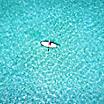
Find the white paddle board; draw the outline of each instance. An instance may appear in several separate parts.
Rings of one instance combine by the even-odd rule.
[[[50,48],[56,48],[57,46],[55,43],[51,42],[42,41],[41,44],[43,46]]]

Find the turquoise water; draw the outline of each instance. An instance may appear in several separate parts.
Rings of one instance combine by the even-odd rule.
[[[104,104],[104,4],[103,0],[88,0],[90,1],[84,0],[55,0],[57,1],[51,0],[48,1],[44,0],[2,0],[0,3],[0,104]],[[60,44],[60,47],[56,49],[52,49],[48,52],[46,47],[41,47],[40,42],[43,40],[52,40]]]

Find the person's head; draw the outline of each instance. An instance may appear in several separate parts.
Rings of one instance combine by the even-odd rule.
[[[51,42],[49,40],[49,45],[51,45]]]

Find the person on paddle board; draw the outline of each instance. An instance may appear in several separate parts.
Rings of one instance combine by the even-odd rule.
[[[49,48],[55,48],[60,45],[56,43],[51,41],[41,41],[41,45],[48,48],[48,52],[49,50]]]

